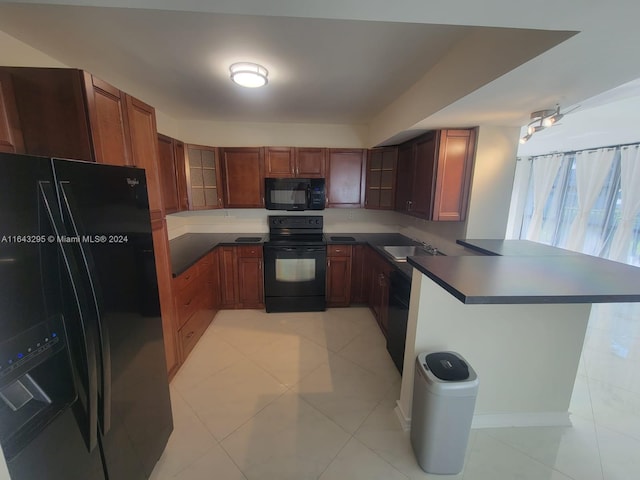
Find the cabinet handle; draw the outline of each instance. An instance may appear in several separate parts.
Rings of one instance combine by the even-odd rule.
[[[330,262],[331,264],[330,259],[331,258],[328,258],[327,261],[327,265],[330,266]]]
[[[186,335],[186,339],[190,339],[194,334],[195,333],[194,331],[191,331]]]

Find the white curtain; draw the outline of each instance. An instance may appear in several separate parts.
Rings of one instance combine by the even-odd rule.
[[[516,239],[520,237],[524,211],[527,201],[528,188],[530,180],[532,161],[528,156],[521,159],[517,159],[513,185],[506,235],[505,239]]]
[[[566,248],[577,251],[583,250],[590,214],[595,203],[598,198],[612,165],[615,154],[615,149],[602,149],[595,151],[584,151],[576,153],[575,163],[578,211],[571,225],[567,239]]]
[[[532,240],[537,240],[542,230],[544,209],[548,198],[550,194],[564,155],[565,154],[556,154],[540,157],[535,157],[533,160],[532,170],[533,178],[533,211],[525,239]]]
[[[637,145],[632,147],[621,147],[621,218],[617,226],[612,242],[609,254],[610,259],[622,262],[627,262],[628,256],[633,234],[633,230],[636,216],[640,213],[640,149]]]

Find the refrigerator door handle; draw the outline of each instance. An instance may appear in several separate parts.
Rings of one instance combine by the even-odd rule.
[[[111,427],[111,353],[109,333],[106,324],[101,317],[96,286],[97,281],[90,265],[95,265],[90,251],[81,240],[78,244],[81,253],[82,261],[89,282],[93,304],[95,311],[94,315],[99,335],[100,358],[102,384],[101,389],[102,395],[99,404],[99,410],[101,429],[103,435],[107,433]],[[69,189],[69,181],[59,181],[63,209],[70,221],[73,235],[78,238],[85,234],[84,229],[76,221],[73,212],[77,207],[72,193]]]
[[[79,289],[78,285],[79,273],[75,264],[70,244],[62,240],[66,235],[66,230],[56,208],[58,204],[56,195],[50,182],[46,181],[39,181],[39,190],[48,217],[56,239],[52,239],[59,245],[65,269],[69,277],[71,288],[82,325],[81,331],[83,342],[84,361],[86,365],[86,378],[79,381],[86,384],[86,394],[85,405],[86,425],[82,426],[84,439],[89,453],[97,447],[97,379],[96,358],[92,331],[88,328],[85,318],[87,308],[84,304],[86,300],[83,293]],[[75,361],[72,354],[70,360]]]

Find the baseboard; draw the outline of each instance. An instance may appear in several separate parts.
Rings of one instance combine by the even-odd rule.
[[[568,412],[542,412],[540,413],[521,413],[499,414],[480,414],[474,415],[471,427],[472,429],[485,428],[527,427],[564,426],[572,426]],[[406,415],[398,400],[394,410],[402,428],[406,431],[410,430],[411,424],[411,418]]]
[[[522,413],[500,414],[478,414],[474,415],[471,428],[493,428],[516,427],[532,427],[555,426],[572,426],[568,412],[541,412],[539,413]]]
[[[401,406],[399,400],[396,401],[396,406],[394,410],[402,428],[405,431],[409,431],[411,424],[411,418],[406,415]]]

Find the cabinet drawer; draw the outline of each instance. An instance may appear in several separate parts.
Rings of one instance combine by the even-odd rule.
[[[198,276],[199,268],[199,263],[192,266],[173,280],[175,289],[176,291],[180,291],[184,289],[188,285],[192,283]]]
[[[199,307],[202,302],[202,287],[198,281],[193,281],[176,294],[176,308],[178,319],[178,326],[179,328],[184,325]]]
[[[236,247],[237,249],[237,253],[238,257],[262,257],[262,245],[257,245],[255,246],[240,246]]]
[[[180,330],[180,339],[182,346],[183,358],[186,358],[204,332],[210,323],[213,317],[213,311],[205,309],[206,310],[200,310],[189,318],[189,319]]]
[[[328,245],[327,252],[328,256],[339,257],[350,257],[352,250],[352,245]]]

